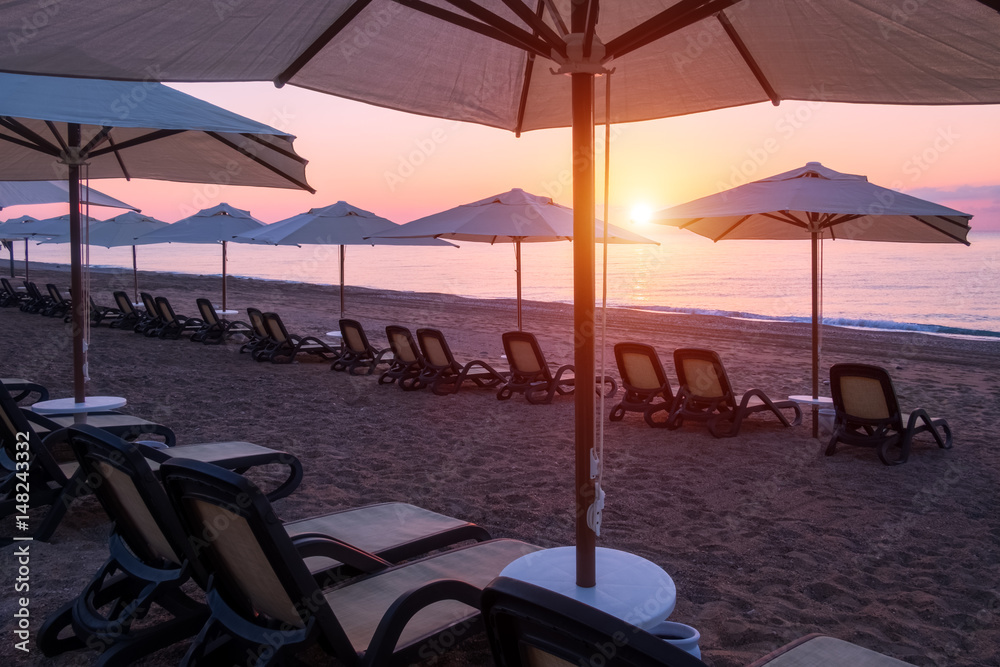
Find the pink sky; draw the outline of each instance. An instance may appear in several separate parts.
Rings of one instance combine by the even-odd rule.
[[[676,118],[614,126],[611,147],[611,223],[626,224],[632,208],[641,204],[657,210],[817,160],[835,170],[866,175],[871,181],[971,213],[973,230],[1000,230],[1000,126],[996,107],[884,107],[787,102],[780,106],[758,105]],[[98,189],[140,207],[145,213],[169,222],[224,200],[269,223],[340,199],[402,223],[430,213],[518,187],[571,205],[569,130],[532,131],[519,138],[501,130],[395,112],[292,87],[280,89],[262,84],[183,84],[178,89],[298,136],[295,149],[310,161],[306,173],[317,195],[288,190],[117,180],[94,183]],[[63,210],[37,206],[31,210],[11,209],[3,213],[60,214]],[[598,203],[602,202],[603,153],[598,166]]]

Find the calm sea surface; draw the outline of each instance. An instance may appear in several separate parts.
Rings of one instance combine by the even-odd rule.
[[[1000,232],[972,232],[970,248],[956,244],[899,244],[839,241],[823,243],[823,317],[829,324],[886,329],[914,329],[961,335],[1000,335]],[[692,312],[764,319],[808,320],[810,316],[810,250],[807,241],[711,241],[688,232],[653,225],[636,230],[661,245],[610,245],[608,275],[609,305],[679,312]],[[346,284],[383,289],[444,293],[483,298],[511,298],[516,294],[513,246],[462,242],[458,248],[348,246],[347,251]],[[329,284],[339,283],[337,246],[275,247],[229,243],[228,274],[266,279]],[[522,249],[524,299],[559,302],[572,302],[572,247],[570,243],[525,244]],[[200,274],[221,274],[221,245],[169,244],[138,246],[139,269]],[[91,249],[91,265],[131,268],[131,247]],[[29,260],[66,263],[69,257],[67,245],[31,245]],[[14,257],[23,258],[23,244],[17,242]],[[597,247],[597,266],[600,273],[601,247]]]

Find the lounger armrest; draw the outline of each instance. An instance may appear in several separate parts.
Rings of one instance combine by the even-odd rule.
[[[391,657],[403,630],[412,617],[423,609],[438,601],[455,600],[468,605],[474,609],[479,611],[482,593],[481,589],[466,582],[449,579],[439,579],[410,590],[400,596],[387,610],[374,633],[365,656],[366,664],[373,665],[386,665],[392,663]]]
[[[304,558],[311,557],[322,557],[334,559],[348,566],[367,573],[377,572],[391,565],[388,561],[329,536],[319,533],[304,533],[291,539],[299,554]]]

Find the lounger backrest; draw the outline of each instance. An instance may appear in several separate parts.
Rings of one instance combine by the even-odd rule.
[[[414,343],[411,333],[407,328],[390,324],[386,329],[387,338],[391,349],[396,359],[401,362],[407,364],[411,364],[418,363],[421,359],[419,351]]]
[[[618,343],[614,348],[617,365],[624,384],[627,389],[635,391],[650,391],[664,386],[667,382],[667,378],[655,349],[648,345],[637,343]]]
[[[66,477],[47,448],[41,443],[41,439],[5,386],[0,385],[0,440],[5,456],[3,467],[12,466],[23,459],[24,445],[20,444],[27,442],[27,451],[31,458],[29,462],[33,475],[30,480],[32,485],[38,484],[41,489],[50,479],[59,483],[65,482]]]
[[[196,301],[202,320],[209,326],[216,326],[219,322],[215,309],[210,300],[205,298],[198,298]]]
[[[264,322],[270,338],[279,343],[285,343],[289,338],[288,333],[279,315],[273,312],[263,313]]]
[[[348,349],[355,354],[361,354],[368,353],[370,349],[370,345],[363,328],[360,323],[354,320],[346,319],[340,319],[339,324],[344,342]]]
[[[342,648],[351,644],[337,622],[316,583],[270,504],[258,488],[243,476],[206,463],[177,459],[163,463],[160,470],[167,493],[189,538],[200,545],[195,554],[206,571],[213,573],[213,587],[226,605],[236,610],[247,620],[259,625],[269,620],[295,628],[303,628],[311,616],[319,616],[326,636]]]
[[[171,305],[166,297],[161,296],[155,298],[156,312],[158,312],[161,319],[168,324],[172,323],[177,319]]]
[[[257,308],[249,307],[251,308],[247,308],[247,314],[255,334],[258,338],[265,339],[270,338],[270,333],[265,322],[263,313]]]
[[[56,285],[51,283],[47,283],[46,286],[48,292],[53,301],[58,304],[62,303],[63,299],[61,293]]]
[[[497,665],[505,667],[574,667],[578,665],[604,665],[622,667],[706,667],[703,662],[667,642],[625,621],[576,600],[525,582],[498,576],[487,586],[482,595],[483,617],[489,642]]]
[[[422,328],[417,330],[418,342],[426,363],[433,368],[446,369],[457,365],[442,332],[435,329]]]
[[[880,367],[863,364],[836,364],[831,369],[831,391],[836,409],[845,415],[858,420],[874,422],[899,418],[900,411],[895,391],[888,373]]]
[[[7,278],[0,278],[0,282],[2,284],[4,291],[11,295],[15,295],[16,293],[14,289]]]
[[[178,554],[184,552],[185,544],[180,526],[164,492],[138,447],[104,431],[84,425],[71,427],[68,434],[70,444],[85,473],[89,484],[115,526],[115,530],[134,554],[147,563],[154,564],[162,560],[179,566],[182,561]]]
[[[154,298],[151,294],[141,291],[140,296],[146,310],[148,316],[152,318],[159,318],[160,315],[156,300]]]
[[[551,374],[543,354],[535,336],[530,333],[517,331],[519,332],[507,332],[502,335],[503,343],[508,363],[512,371],[519,374],[529,375],[540,374],[546,379],[551,379]]]
[[[130,315],[135,312],[131,302],[127,294],[123,291],[115,291],[113,294],[118,309],[125,315]]]
[[[675,350],[674,359],[679,383],[691,393],[698,397],[708,399],[717,399],[724,398],[735,406],[732,389],[720,358],[714,351],[701,349],[683,348]]]

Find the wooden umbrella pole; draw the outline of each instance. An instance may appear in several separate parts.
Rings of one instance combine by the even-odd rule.
[[[134,244],[132,247],[133,273],[134,281],[134,295],[133,302],[138,304],[138,287],[137,268],[136,247]]]
[[[587,512],[595,497],[595,482],[590,473],[590,453],[594,445],[595,392],[589,389],[595,376],[594,350],[595,250],[594,207],[595,203],[594,134],[594,75],[590,73],[572,73],[571,80],[573,119],[573,136],[574,268],[574,303],[575,375],[580,385],[574,393],[575,418],[576,558],[576,585],[589,589],[596,585],[596,535],[587,523]],[[574,29],[585,14],[587,3],[575,3],[573,7]]]
[[[223,240],[222,245],[222,309],[223,311],[227,310],[226,276],[227,254],[227,242]]]
[[[521,242],[519,238],[515,238],[516,278],[516,283],[517,299],[516,303],[517,313],[517,325],[518,331],[523,331],[522,324],[522,291],[521,268]]]
[[[29,238],[25,236],[25,281],[30,280],[28,264],[29,264]]]
[[[346,245],[340,245],[340,310],[341,320],[344,316],[345,306],[344,294],[345,278],[345,269],[346,249]]]
[[[812,396],[814,403],[812,407],[813,421],[813,438],[818,438],[819,433],[818,416],[818,406],[815,402],[819,395],[819,337],[820,333],[819,312],[818,277],[818,232],[812,231],[811,236],[812,300]]]
[[[80,166],[78,153],[81,141],[81,129],[79,124],[71,122],[68,126],[68,142],[70,154],[65,157],[68,170],[70,218],[71,264],[72,316],[73,382],[74,400],[78,403],[84,402],[87,355],[84,344],[86,295],[84,291],[81,260],[82,231],[80,205]]]

